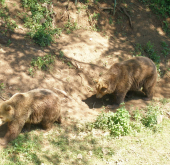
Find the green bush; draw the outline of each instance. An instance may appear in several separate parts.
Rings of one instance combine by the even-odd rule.
[[[148,41],[144,49],[145,49],[146,53],[148,53],[150,59],[151,58],[156,64],[160,63],[160,55],[159,57],[157,53],[154,49],[154,44],[153,44],[149,41]]]
[[[43,57],[38,57],[34,59],[32,59],[31,63],[32,67],[37,68],[40,70],[47,70],[50,66],[50,65],[54,63],[54,61],[55,57],[51,55],[46,55]]]
[[[160,115],[159,107],[157,106],[151,106],[151,105],[147,107],[147,112],[145,116],[141,119],[142,123],[144,126],[152,128],[156,125],[157,125],[157,119],[158,115]]]
[[[116,113],[111,112],[107,113],[103,113],[100,115],[98,117],[94,124],[94,127],[97,128],[103,129],[105,130],[109,130],[111,135],[115,136],[123,136],[129,134],[131,132],[130,119],[130,115],[128,111],[126,110],[124,106],[120,108],[119,108]]]
[[[22,5],[29,11],[31,11],[31,15],[30,13],[29,15],[25,13],[24,16],[25,27],[29,28],[30,30],[29,35],[34,39],[35,43],[39,44],[41,46],[46,46],[50,45],[53,40],[52,37],[53,39],[54,34],[60,35],[62,31],[61,30],[60,28],[54,28],[52,25],[54,10],[53,12],[52,3],[51,4],[50,0],[40,0],[42,1],[34,0],[22,0]]]
[[[34,35],[33,38],[35,42],[36,43],[40,45],[41,46],[49,46],[53,40],[51,35],[48,31],[43,28],[41,28],[37,30]]]

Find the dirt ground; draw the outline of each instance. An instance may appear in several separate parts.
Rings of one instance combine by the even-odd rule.
[[[52,90],[60,95],[62,102],[62,109],[63,123],[68,123],[76,121],[85,122],[94,120],[103,108],[102,107],[112,102],[112,96],[108,95],[101,99],[96,99],[95,94],[96,93],[94,80],[104,73],[113,63],[125,60],[132,58],[136,43],[137,44],[145,45],[149,41],[154,44],[155,49],[161,57],[161,70],[164,74],[158,80],[154,97],[154,100],[158,101],[162,98],[170,98],[170,73],[165,69],[170,68],[169,60],[170,58],[169,54],[165,59],[161,53],[161,41],[165,41],[170,46],[170,40],[162,29],[162,20],[160,19],[145,6],[138,2],[133,0],[127,0],[127,4],[118,2],[115,15],[109,10],[103,10],[102,7],[110,7],[112,1],[103,2],[99,5],[92,6],[89,5],[88,11],[83,9],[79,12],[72,1],[63,0],[59,2],[53,1],[54,7],[54,11],[56,12],[55,23],[57,26],[63,28],[66,21],[68,21],[68,15],[71,20],[78,22],[79,29],[75,30],[71,34],[67,34],[63,31],[60,37],[55,39],[55,43],[48,47],[42,48],[37,45],[31,40],[25,37],[27,31],[22,20],[16,15],[17,11],[22,12],[24,10],[20,5],[19,0],[16,1],[9,1],[7,3],[12,18],[14,18],[19,26],[14,32],[8,32],[6,36],[0,34],[0,83],[4,83],[5,87],[1,92],[1,96],[8,99],[14,94],[18,92],[25,92],[32,89],[39,88],[47,88]],[[45,55],[48,54],[56,55],[56,59],[54,67],[49,72],[37,71],[32,78],[28,73],[28,71],[32,58]],[[125,98],[125,105],[129,111],[131,107],[143,108],[151,102],[145,100],[144,102],[142,93],[138,92],[131,98]],[[65,59],[68,59],[72,61],[74,67],[68,66],[66,60],[58,58],[60,50],[64,52]],[[100,18],[89,23],[89,14],[100,13]],[[54,89],[55,88],[65,91],[65,92],[74,99],[70,99]],[[94,24],[98,25],[99,33],[89,28]],[[121,6],[126,7],[126,11],[130,16],[132,22],[122,9]],[[2,21],[1,20],[0,25],[1,32],[3,30]],[[11,44],[7,47],[7,42],[10,38]],[[78,6],[82,6],[86,4],[78,2]],[[113,19],[111,23],[109,23],[109,19]],[[5,126],[0,128],[3,131]],[[17,5],[11,5],[15,2]]]

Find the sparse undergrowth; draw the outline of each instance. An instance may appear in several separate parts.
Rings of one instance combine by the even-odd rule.
[[[33,77],[35,72],[37,69],[40,70],[46,71],[50,70],[50,69],[54,63],[55,61],[55,56],[50,55],[46,55],[42,57],[33,58],[31,62],[31,66],[28,71],[31,76]]]
[[[8,7],[6,6],[5,5],[5,1],[1,1],[2,6],[0,5],[1,6],[0,11],[0,19],[1,19],[3,20],[1,24],[1,26],[2,26],[4,30],[1,31],[1,33],[5,34],[8,32],[6,31],[11,31],[13,32],[15,28],[16,28],[18,27],[15,20],[11,19]]]
[[[107,113],[103,113],[100,115],[98,117],[96,121],[93,126],[95,128],[99,128],[105,130],[109,130],[111,135],[116,136],[122,136],[127,135],[129,134],[131,130],[130,121],[130,115],[128,111],[126,110],[124,106],[120,108],[119,108],[116,113],[111,112]]]
[[[141,114],[138,110],[134,111],[134,115],[133,117],[135,121],[136,122],[130,121],[130,117],[131,117],[129,113],[125,108],[124,106],[120,107],[116,112],[116,113],[111,112],[107,113],[104,112],[100,115],[98,117],[95,122],[91,125],[93,127],[91,128],[96,128],[104,130],[108,130],[110,133],[110,135],[112,135],[116,137],[128,135],[137,131],[138,132],[140,132],[143,127],[147,127],[154,131],[155,131],[159,130],[158,119],[161,114],[160,109],[159,111],[159,106],[155,106],[151,105],[146,108],[146,114]]]
[[[22,3],[23,7],[27,9],[27,12],[31,11],[31,13],[29,16],[26,12],[24,15],[24,17],[25,27],[26,27],[30,29],[29,35],[32,37],[35,42],[41,46],[46,46],[50,45],[53,41],[53,37],[55,34],[59,36],[61,34],[62,30],[56,26],[54,28],[53,22],[53,18],[55,15],[54,10],[53,12],[53,7],[52,3],[48,0],[39,1],[35,0],[34,1],[30,0],[22,0]]]

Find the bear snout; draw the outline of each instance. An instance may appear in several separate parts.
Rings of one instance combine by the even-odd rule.
[[[0,126],[4,124],[5,123],[2,119],[1,117],[0,119]]]
[[[96,96],[96,98],[102,98],[104,96],[100,93],[97,93]]]

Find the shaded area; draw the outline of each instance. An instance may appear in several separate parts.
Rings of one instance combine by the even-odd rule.
[[[104,95],[103,98],[100,99],[96,98],[96,95],[92,95],[92,96],[84,100],[81,100],[86,103],[90,109],[99,108],[99,109],[103,107],[104,106],[111,105],[115,103],[114,99],[114,95],[112,94],[106,94],[108,95]],[[126,96],[125,99],[125,103],[128,102],[132,101],[130,100],[136,101],[134,100],[144,99],[146,97],[144,93],[140,91],[134,91],[136,92],[129,91]],[[112,110],[111,108],[110,110]]]

